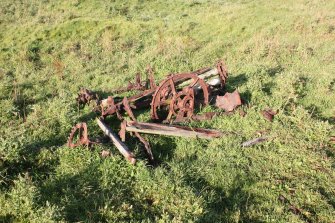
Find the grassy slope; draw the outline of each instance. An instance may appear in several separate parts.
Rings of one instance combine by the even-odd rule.
[[[56,220],[69,221],[159,221],[237,222],[241,221],[266,222],[332,222],[335,215],[335,196],[334,147],[328,143],[329,136],[334,133],[335,93],[335,5],[334,1],[245,1],[150,1],[88,1],[82,0],[56,1],[5,1],[0,6],[0,170],[0,221],[30,221],[43,222]],[[211,121],[191,125],[241,132],[239,136],[229,136],[211,141],[149,136],[156,157],[162,164],[156,168],[148,168],[140,146],[136,141],[129,143],[141,161],[134,167],[125,162],[111,146],[115,156],[108,159],[101,159],[98,152],[103,148],[97,145],[94,151],[80,149],[71,150],[63,146],[72,125],[80,120],[89,120],[89,110],[78,113],[74,99],[76,92],[83,86],[106,93],[132,79],[136,72],[142,72],[148,63],[154,66],[158,80],[168,73],[193,70],[211,64],[219,58],[225,59],[231,75],[228,84],[229,92],[237,87],[249,105],[246,117],[242,118],[238,115],[218,117]],[[240,148],[241,142],[256,137],[259,130],[267,130],[272,138],[269,142],[249,148]],[[272,124],[262,118],[259,111],[267,107],[278,109],[279,113]],[[289,212],[289,205],[278,201],[281,194],[303,212],[306,218]],[[91,135],[96,136],[99,132],[94,121],[88,121]],[[148,113],[139,113],[139,119],[148,120]]]

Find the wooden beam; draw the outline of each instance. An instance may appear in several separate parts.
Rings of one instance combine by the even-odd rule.
[[[105,134],[106,135],[110,138],[112,142],[117,148],[120,152],[131,164],[135,164],[136,162],[136,160],[133,154],[128,148],[119,138],[116,134],[112,132],[112,130],[99,118],[96,119],[96,120],[99,126]]]
[[[154,134],[172,136],[184,137],[195,138],[200,138],[209,139],[221,137],[223,133],[217,130],[206,129],[200,128],[193,128],[181,126],[166,125],[162,124],[152,123],[147,123],[131,121],[127,121],[126,124],[126,131],[133,132],[145,133],[150,134]]]

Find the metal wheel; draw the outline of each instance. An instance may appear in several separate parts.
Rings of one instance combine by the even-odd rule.
[[[208,106],[209,95],[208,86],[204,80],[200,78],[194,73],[183,73],[174,75],[163,81],[155,91],[151,105],[151,118],[154,120],[164,120],[170,122],[174,118],[179,119],[187,117],[191,117],[193,115],[195,96],[195,88],[200,88],[203,93],[203,104]],[[182,83],[187,83],[187,86],[182,86]]]

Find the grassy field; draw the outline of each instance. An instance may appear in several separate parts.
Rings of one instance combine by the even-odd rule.
[[[321,0],[270,1],[226,0],[121,1],[73,0],[63,1],[41,0],[2,0],[0,6],[0,222],[208,222],[335,222],[335,146],[328,141],[335,132],[335,1]],[[133,140],[128,143],[140,161],[134,166],[128,164],[112,145],[96,145],[93,150],[67,148],[65,144],[72,126],[79,121],[87,121],[92,138],[101,135],[89,107],[79,112],[75,101],[76,93],[83,87],[107,93],[133,79],[136,72],[143,72],[148,63],[154,67],[156,80],[161,80],[168,73],[188,71],[212,65],[220,58],[224,59],[230,73],[226,90],[231,91],[237,88],[246,104],[242,107],[248,114],[244,117],[236,114],[189,125],[238,132],[238,135],[231,135],[210,141],[167,137],[148,136],[154,155],[161,165],[150,167],[139,143]],[[265,131],[271,140],[252,147],[242,148],[240,143],[258,136],[258,131]],[[270,123],[261,116],[260,111],[269,107],[280,111]],[[108,148],[114,156],[104,159],[100,157],[99,152]],[[138,112],[138,119],[149,121],[149,112]],[[209,112],[213,108],[203,108]]]

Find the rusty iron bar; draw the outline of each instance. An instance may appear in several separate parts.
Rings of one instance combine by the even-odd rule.
[[[152,152],[151,147],[148,141],[144,138],[137,132],[135,132],[135,135],[144,146],[149,159],[151,160],[149,161],[154,161],[153,153]],[[131,119],[131,120],[136,122],[137,121],[132,111],[127,98],[125,96],[122,102],[124,107],[124,109],[128,115]],[[121,124],[120,136],[123,142],[125,139],[126,122],[124,119]]]
[[[151,66],[149,64],[146,69],[147,75],[147,81],[146,85],[148,89],[155,89],[157,86],[154,80],[154,72]]]
[[[216,67],[218,71],[219,77],[221,81],[221,87],[225,87],[224,86],[228,77],[228,71],[224,62],[222,61],[224,60],[220,60],[219,62],[218,60]]]

